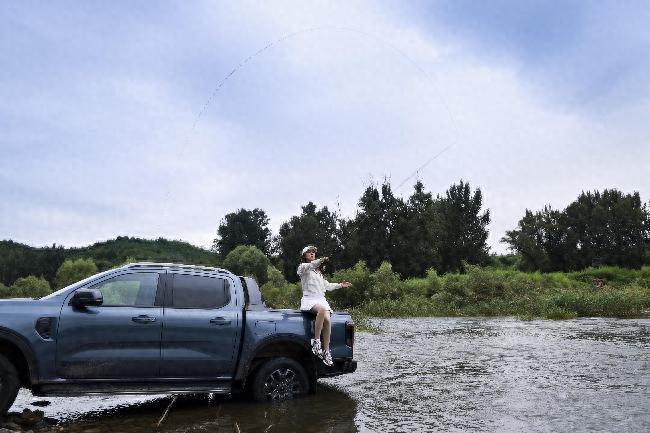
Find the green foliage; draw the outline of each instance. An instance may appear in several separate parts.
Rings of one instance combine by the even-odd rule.
[[[353,286],[328,292],[327,297],[336,308],[348,308],[360,305],[368,298],[371,288],[374,282],[372,278],[372,274],[364,261],[358,261],[354,267],[342,270],[335,273],[332,279],[334,281],[349,281]]]
[[[282,273],[278,269],[271,265],[267,266],[267,277],[268,279],[267,284],[271,284],[272,286],[279,287],[285,285],[287,282]]]
[[[402,286],[399,275],[393,271],[392,266],[389,262],[384,261],[372,275],[372,284],[369,291],[369,295],[371,299],[382,299],[386,298],[391,299],[396,299],[400,297],[402,293]]]
[[[265,254],[270,254],[271,232],[268,227],[269,219],[263,209],[256,208],[252,210],[240,209],[233,213],[228,213],[218,227],[218,236],[213,243],[213,248],[222,258],[226,256],[239,245],[251,245],[255,246]]]
[[[515,230],[508,231],[502,240],[521,256],[520,268],[527,271],[540,270],[544,272],[553,271],[567,271],[583,269],[591,266],[606,265],[638,269],[642,266],[646,257],[650,240],[650,213],[637,192],[630,194],[625,194],[615,189],[605,189],[602,193],[598,191],[583,193],[563,211],[556,211],[547,206],[542,211],[534,212],[527,210]]]
[[[276,285],[277,279],[274,283],[270,280],[260,288],[261,291],[267,306],[274,308],[285,308],[297,310],[300,305],[300,299],[302,295],[299,284],[295,283],[287,283],[286,280],[280,285]]]
[[[439,293],[442,289],[442,280],[438,275],[435,269],[429,268],[426,273],[426,279],[425,277],[427,291],[426,292],[426,296],[432,296],[437,293]]]
[[[473,265],[467,265],[467,275],[466,288],[474,301],[482,301],[490,299],[503,297],[506,293],[509,287],[507,281],[503,274]]]
[[[429,290],[429,286],[428,282],[426,278],[410,278],[400,282],[402,293],[405,296],[415,296],[424,297],[428,295]]]
[[[96,265],[92,259],[78,259],[76,260],[66,260],[57,271],[55,279],[57,288],[62,288],[72,284],[97,273],[98,269]]]
[[[5,286],[4,284],[0,283],[0,299],[4,299],[13,297],[13,293],[10,287]]]
[[[0,282],[8,286],[12,284],[16,279],[30,275],[42,275],[49,281],[53,281],[54,276],[58,268],[65,259],[65,251],[61,246],[53,245],[52,247],[36,248],[8,240],[0,241]]]
[[[392,247],[397,245],[396,240],[402,234],[398,226],[398,221],[404,218],[405,207],[402,199],[395,197],[388,182],[384,182],[379,189],[376,185],[368,186],[358,202],[359,209],[355,218],[344,225],[347,230],[345,242],[345,248],[348,254],[348,260],[363,260],[372,269],[377,269],[382,262],[391,259]]]
[[[223,263],[223,267],[238,275],[247,276],[255,278],[258,284],[262,285],[266,283],[268,279],[268,268],[270,264],[269,260],[263,252],[255,246],[249,245],[239,245],[232,250],[226,257]]]
[[[279,231],[278,241],[279,256],[283,272],[287,280],[295,283],[298,279],[296,271],[301,259],[300,254],[303,248],[308,245],[316,245],[320,256],[328,256],[332,259],[330,263],[336,263],[341,253],[341,243],[338,236],[339,232],[339,220],[337,214],[329,211],[326,206],[320,209],[311,202],[302,207],[301,215],[291,217],[289,221],[282,224]]]
[[[462,181],[458,184],[452,185],[446,192],[445,197],[437,197],[436,206],[440,221],[438,237],[439,270],[444,273],[463,271],[465,262],[472,264],[486,264],[489,258],[488,253],[489,248],[486,243],[488,235],[487,227],[490,221],[490,210],[482,211],[482,192],[478,188],[472,192],[470,184]]]
[[[402,296],[405,289],[404,283],[400,279],[398,274],[393,271],[390,262],[383,262],[376,271],[371,273],[365,262],[360,261],[353,268],[337,272],[332,279],[334,281],[348,281],[352,283],[352,287],[339,289],[327,293],[328,298],[336,308],[348,308],[357,306],[371,299],[384,298],[396,299]]]
[[[42,277],[38,277],[31,275],[26,277],[17,279],[11,287],[10,292],[13,297],[39,298],[47,295],[52,292],[49,282]]]
[[[41,275],[54,286],[56,273],[65,260],[86,259],[92,259],[100,271],[106,270],[120,265],[129,260],[138,261],[170,262],[214,266],[218,264],[217,256],[209,251],[192,245],[186,242],[168,240],[160,238],[156,240],[149,240],[127,237],[117,237],[116,239],[98,243],[87,247],[65,249],[60,246],[55,245],[45,248],[36,248],[10,241],[0,241],[0,282],[8,286],[18,278],[30,275]]]

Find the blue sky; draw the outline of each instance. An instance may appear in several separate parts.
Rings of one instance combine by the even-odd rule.
[[[36,245],[61,244],[74,247],[123,235],[180,239],[209,247],[222,216],[241,207],[266,209],[274,230],[310,200],[352,216],[365,185],[388,178],[396,185],[444,147],[452,147],[416,175],[432,193],[442,193],[461,178],[482,189],[492,216],[489,243],[496,253],[506,250],[499,237],[514,227],[526,208],[539,209],[546,204],[562,209],[583,190],[614,187],[650,198],[650,29],[650,2],[435,1],[391,2],[1,2],[0,7],[0,237]],[[397,192],[408,196],[413,179]],[[215,92],[216,87],[234,68],[238,70]],[[274,45],[245,61],[272,41]]]

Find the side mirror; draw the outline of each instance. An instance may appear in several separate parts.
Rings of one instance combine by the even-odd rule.
[[[100,290],[96,289],[87,289],[83,288],[76,291],[71,299],[70,304],[75,307],[99,306],[103,304],[103,297]]]

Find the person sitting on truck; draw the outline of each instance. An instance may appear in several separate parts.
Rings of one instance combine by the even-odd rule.
[[[331,354],[329,349],[331,332],[331,319],[330,321],[331,308],[325,297],[325,291],[350,287],[352,284],[346,281],[341,283],[330,283],[324,277],[321,270],[321,266],[325,263],[329,261],[329,257],[316,258],[317,247],[309,245],[302,250],[302,263],[298,266],[297,273],[301,280],[302,291],[303,295],[301,301],[300,310],[310,312],[315,315],[315,326],[314,337],[311,341],[312,352],[322,360],[326,366],[333,366]],[[321,332],[323,339],[321,347]]]

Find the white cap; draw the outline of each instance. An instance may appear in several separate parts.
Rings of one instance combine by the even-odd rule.
[[[305,247],[304,247],[301,253],[301,257],[302,256],[309,251],[313,250],[315,253],[317,250],[318,249],[314,246],[310,245]]]

